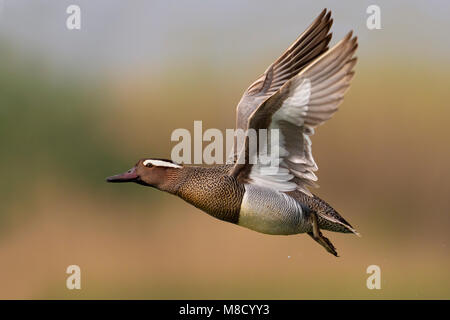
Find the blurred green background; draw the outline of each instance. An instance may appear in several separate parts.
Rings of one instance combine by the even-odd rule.
[[[450,298],[449,135],[449,106],[450,46],[448,38],[450,3],[442,1],[376,1],[381,8],[382,30],[366,29],[366,8],[374,1],[318,1],[313,4],[305,1],[134,1],[4,1],[0,3],[0,298],[70,298],[205,299],[254,298],[273,299],[326,298],[413,299]],[[334,12],[333,45],[352,28],[359,38],[357,73],[338,114],[313,136],[313,152],[320,169],[318,173],[321,188],[315,191],[357,228],[363,238],[327,232],[342,257],[336,259],[305,235],[284,237],[264,235],[214,219],[170,195],[134,184],[114,185],[104,183],[104,177],[127,170],[142,156],[170,157],[172,131],[177,128],[192,129],[194,120],[203,120],[203,128],[234,128],[235,107],[246,87],[277,58],[326,6]],[[73,263],[82,267],[82,290],[66,290],[66,268]],[[81,30],[69,31],[65,26],[67,6],[77,3],[81,9]],[[368,290],[366,268],[373,264],[381,266],[382,290]]]

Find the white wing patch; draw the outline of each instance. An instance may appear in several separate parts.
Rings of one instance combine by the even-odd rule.
[[[309,79],[295,79],[293,80],[295,87],[291,92],[289,97],[283,102],[281,108],[274,113],[271,126],[281,120],[287,121],[298,126],[302,126],[304,123],[304,119],[307,114],[308,110],[308,104],[310,100],[311,92],[311,83]]]
[[[288,192],[297,189],[296,183],[290,181],[295,176],[290,173],[288,169],[280,167],[276,170],[272,170],[271,168],[258,165],[254,165],[249,176],[252,182],[252,184],[270,188],[283,192]]]
[[[145,166],[149,164],[152,164],[153,166],[164,167],[178,168],[182,168],[182,166],[166,161],[161,160],[149,159],[148,159],[143,162],[144,167]]]
[[[314,132],[314,128],[322,124],[333,116],[344,97],[354,73],[353,69],[357,60],[354,56],[357,46],[357,38],[350,32],[347,36],[332,48],[313,61],[304,69],[284,83],[277,92],[260,105],[248,118],[248,128],[266,128],[270,130],[278,129],[279,135],[278,141],[267,141],[270,150],[275,146],[279,151],[278,172],[266,172],[268,166],[263,164],[249,164],[250,170],[243,171],[244,166],[236,165],[231,172],[233,176],[239,176],[242,171],[244,180],[246,175],[250,178],[250,182],[261,186],[270,187],[280,191],[290,191],[296,189],[312,197],[307,187],[316,187],[317,178],[314,172],[318,169],[312,155],[310,137]],[[247,140],[246,147],[241,154],[243,158],[248,153],[249,158],[255,154]],[[266,123],[269,118],[271,120],[270,124]]]
[[[253,184],[271,188],[283,192],[287,192],[295,190],[298,188],[297,184],[293,181],[294,175],[288,168],[283,167],[282,163],[284,158],[289,157],[289,153],[286,149],[286,138],[290,139],[290,137],[285,137],[280,127],[280,121],[285,121],[290,122],[297,126],[303,125],[305,115],[308,110],[308,105],[311,94],[311,82],[307,79],[298,79],[296,85],[291,92],[290,96],[285,100],[279,110],[274,113],[271,124],[269,126],[269,130],[278,130],[279,134],[278,144],[274,144],[272,140],[268,139],[269,149],[278,148],[279,159],[271,159],[270,164],[264,165],[259,162],[253,165],[249,176]],[[281,164],[279,168],[270,167],[275,163]]]

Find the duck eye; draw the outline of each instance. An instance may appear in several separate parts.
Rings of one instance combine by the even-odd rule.
[[[146,164],[145,166],[149,168],[153,167],[154,166],[150,163]]]

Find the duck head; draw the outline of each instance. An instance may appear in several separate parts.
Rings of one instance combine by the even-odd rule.
[[[155,187],[159,188],[163,184],[167,181],[168,170],[172,169],[179,169],[183,167],[169,160],[163,159],[140,159],[137,163],[133,168],[124,173],[108,177],[105,181],[114,183],[127,182],[134,182],[143,185]]]

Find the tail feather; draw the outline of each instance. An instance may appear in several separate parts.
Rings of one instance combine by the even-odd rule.
[[[298,201],[308,209],[314,212],[318,215],[318,220],[319,228],[325,230],[344,233],[352,233],[360,237],[362,236],[333,208],[326,202],[320,198],[315,195],[311,197],[300,191],[297,190],[287,193],[292,197]]]
[[[358,236],[359,237],[361,237],[361,234],[357,232],[354,228],[341,217],[343,219],[341,220],[334,217],[323,213],[324,212],[318,211],[317,213],[319,217],[324,219],[332,223],[337,224],[344,227],[349,232],[347,233],[352,233]],[[325,225],[323,229],[328,230],[335,231],[334,228],[328,228]],[[319,225],[322,229],[320,218],[319,220]]]

